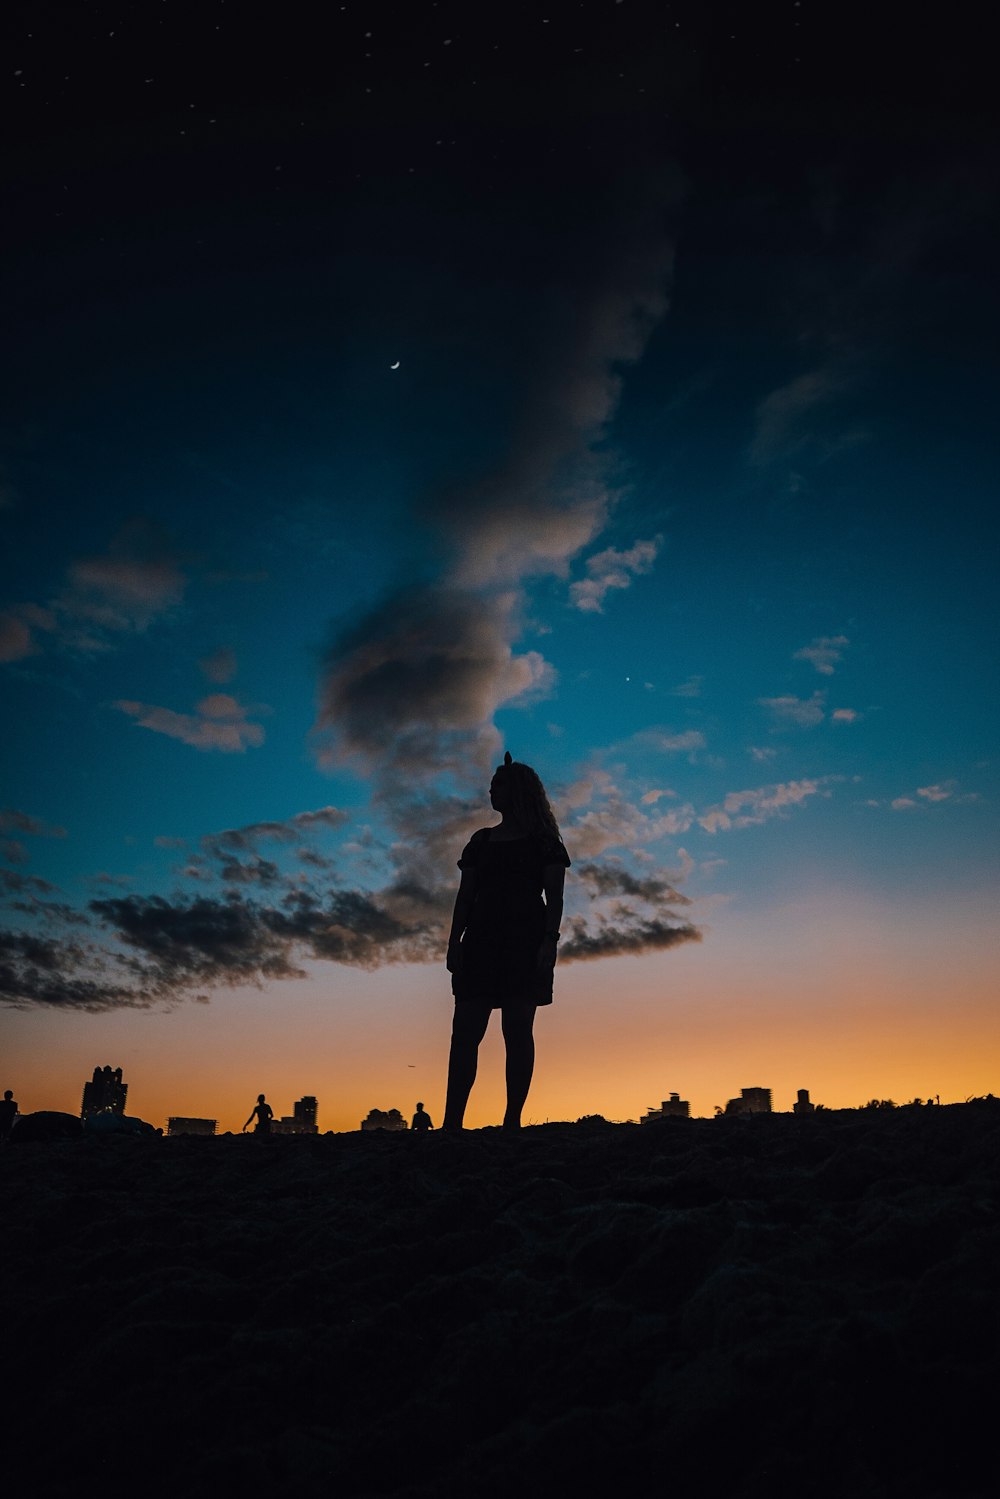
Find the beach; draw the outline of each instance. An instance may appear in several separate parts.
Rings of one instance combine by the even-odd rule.
[[[10,1441],[3,1466],[7,1489],[26,1495],[74,1495],[108,1483],[124,1493],[201,1495],[304,1485],[347,1496],[488,1496],[669,1490],[679,1484],[702,1495],[978,1496],[993,1492],[992,1422],[997,1388],[1000,1100],[961,1105],[617,1124],[595,1121],[448,1135],[374,1131],[276,1139],[117,1137],[11,1144],[0,1152],[5,1244],[2,1317]]]

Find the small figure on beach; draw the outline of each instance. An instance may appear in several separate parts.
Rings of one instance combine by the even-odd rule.
[[[425,1111],[423,1102],[418,1101],[416,1105],[416,1110],[411,1123],[411,1129],[418,1132],[424,1132],[433,1129],[433,1124],[429,1116]]]
[[[271,1123],[273,1112],[263,1093],[258,1095],[257,1102],[243,1128],[244,1133],[256,1116],[257,1121],[254,1131],[255,1135],[270,1136]]]
[[[6,1089],[0,1103],[0,1144],[6,1144],[10,1138],[19,1110],[11,1089]]]
[[[478,1050],[494,1009],[500,1009],[506,1052],[506,1107],[504,1129],[518,1130],[532,1076],[534,1061],[533,1023],[537,1006],[551,1004],[568,856],[541,779],[530,766],[513,761],[509,751],[493,776],[489,792],[492,808],[501,815],[500,823],[475,832],[457,861],[461,872],[446,960],[455,999],[444,1130],[461,1131],[468,1098],[477,1073]]]

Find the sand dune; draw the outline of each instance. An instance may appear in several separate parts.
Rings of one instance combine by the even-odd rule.
[[[338,1495],[478,1496],[689,1491],[710,1495],[975,1496],[993,1493],[992,1422],[997,1391],[1000,1103],[952,1107],[627,1125],[547,1125],[510,1138],[489,1130],[456,1137],[373,1133],[274,1139],[116,1138],[15,1145],[0,1152],[6,1260],[2,1299],[8,1418],[26,1438],[5,1453],[4,1486],[28,1496],[91,1493],[98,1474],[129,1495],[214,1495],[297,1486]]]

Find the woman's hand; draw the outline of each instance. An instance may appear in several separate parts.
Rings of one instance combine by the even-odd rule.
[[[457,939],[449,942],[446,958],[446,966],[448,971],[453,974],[460,973],[462,965],[462,953],[461,942]]]
[[[547,934],[542,939],[538,951],[536,966],[539,972],[546,973],[553,970],[556,962],[558,939],[554,936]]]

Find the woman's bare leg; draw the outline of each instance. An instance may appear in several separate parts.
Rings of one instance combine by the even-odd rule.
[[[502,1014],[502,1025],[506,1048],[506,1070],[507,1104],[503,1128],[512,1129],[520,1128],[522,1110],[527,1097],[533,1073],[534,1057],[533,1022],[536,1006],[526,1003],[522,1005],[504,1007]]]
[[[447,1130],[460,1130],[463,1126],[464,1115],[470,1092],[476,1077],[479,1045],[485,1035],[491,1013],[490,1006],[469,1002],[455,1004],[449,1063],[446,1106],[443,1128]]]

